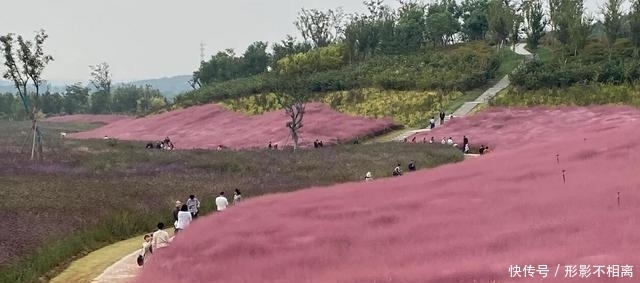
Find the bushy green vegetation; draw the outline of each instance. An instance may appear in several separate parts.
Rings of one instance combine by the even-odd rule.
[[[56,133],[87,129],[87,125],[76,125],[41,123],[46,146],[45,160],[35,165],[19,152],[30,124],[26,122],[0,122],[0,141],[3,145],[0,155],[0,225],[11,228],[0,231],[3,242],[3,257],[0,261],[0,282],[24,283],[39,282],[41,276],[75,256],[140,233],[151,231],[157,222],[173,223],[170,211],[175,200],[185,200],[189,194],[194,193],[199,196],[205,213],[212,210],[214,197],[220,191],[230,192],[237,187],[249,198],[264,194],[290,191],[312,186],[359,180],[370,170],[377,178],[389,176],[396,161],[405,164],[410,160],[415,160],[420,169],[463,160],[462,152],[448,146],[421,144],[404,145],[395,143],[364,145],[347,145],[318,149],[300,150],[294,154],[289,151],[252,150],[246,151],[179,151],[145,150],[142,143],[64,140]]]
[[[580,83],[568,87],[532,90],[521,90],[517,88],[509,88],[505,90],[491,100],[490,104],[496,106],[525,106],[548,105],[552,106],[569,105],[585,106],[595,104],[622,104],[640,107],[640,85],[636,84],[614,84],[590,83],[586,84]]]
[[[554,30],[541,40],[545,43],[539,48],[532,48],[537,54],[535,59],[522,66],[510,75],[511,86],[492,101],[494,105],[512,106],[517,105],[580,105],[620,103],[638,106],[638,94],[637,87],[640,76],[640,59],[638,55],[640,47],[640,1],[632,0],[630,9],[625,11],[621,0],[606,0],[601,11],[603,20],[593,23],[593,19],[585,15],[582,1],[554,0],[550,2],[554,8],[548,20]]]
[[[382,90],[420,90],[453,89],[464,91],[485,85],[496,73],[500,67],[500,60],[491,47],[486,44],[478,42],[448,48],[437,52],[428,52],[406,55],[379,56],[362,63],[346,65],[340,69],[312,73],[308,75],[310,84],[308,87],[310,91],[318,93],[366,88],[378,88]],[[175,101],[177,105],[185,106],[244,97],[268,92],[274,87],[266,74],[251,77],[232,80],[217,84],[206,85],[196,91],[176,97]],[[290,67],[286,57],[281,62],[285,69],[293,69],[301,67]],[[306,59],[302,57],[296,62],[303,62],[316,59]],[[327,52],[328,56],[337,56],[336,53]],[[326,62],[337,62],[331,60],[317,59]]]
[[[442,91],[446,93],[457,91],[466,91],[483,86],[500,72],[500,68],[511,70],[514,66],[509,64],[501,65],[501,56],[489,45],[498,44],[502,46],[508,40],[516,40],[522,18],[517,15],[517,7],[512,3],[496,0],[466,0],[461,3],[445,0],[426,4],[419,1],[405,1],[395,10],[380,0],[371,0],[364,3],[369,12],[346,15],[339,9],[323,11],[302,9],[295,23],[304,40],[298,41],[291,35],[281,42],[273,44],[271,53],[266,52],[266,45],[261,42],[254,43],[239,57],[231,49],[214,55],[209,61],[203,62],[199,70],[194,73],[193,81],[200,89],[176,97],[174,108],[238,98],[272,92],[276,87],[273,77],[284,74],[299,74],[308,78],[305,87],[317,94],[371,88],[395,91]]]

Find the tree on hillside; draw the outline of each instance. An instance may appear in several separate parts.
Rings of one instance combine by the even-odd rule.
[[[580,49],[581,51],[587,43],[589,35],[590,37],[593,20],[593,18],[589,17],[584,14],[584,5],[583,0],[573,0],[571,8],[567,13],[567,17],[572,19],[569,26],[571,47],[572,52],[575,57]]]
[[[629,20],[630,38],[634,48],[634,57],[638,58],[640,47],[640,0],[634,0],[631,6],[631,10],[629,14]]]
[[[110,66],[105,62],[90,67],[91,71],[91,77],[90,81],[97,91],[91,95],[91,112],[97,114],[105,113],[109,113],[112,111],[111,106],[111,85],[112,81],[111,77]]]
[[[500,49],[506,40],[510,38],[511,33],[514,26],[514,20],[515,16],[511,7],[509,1],[491,0],[488,7],[489,22],[489,30],[492,34],[495,43],[499,44]]]
[[[484,40],[489,28],[488,17],[488,8],[489,0],[464,0],[460,6],[461,16],[463,23],[461,29],[466,40]]]
[[[544,18],[544,12],[543,5],[541,0],[529,0],[524,3],[523,7],[524,17],[526,23],[527,45],[534,52],[537,50],[540,40],[544,35],[544,33],[547,23],[547,22]]]
[[[279,43],[274,43],[272,46],[272,54],[271,58],[273,63],[277,62],[281,59],[287,56],[306,52],[312,49],[311,43],[303,42],[298,42],[292,35],[287,35],[286,38]]]
[[[607,0],[601,10],[604,18],[604,25],[608,43],[609,49],[609,59],[611,56],[611,48],[620,34],[622,29],[622,17],[621,6],[624,0]]]
[[[48,36],[43,29],[36,33],[33,41],[24,40],[22,36],[18,35],[17,40],[12,33],[0,37],[0,41],[5,61],[4,64],[7,69],[3,76],[6,79],[11,80],[14,84],[22,101],[26,111],[32,121],[33,138],[32,142],[31,159],[33,160],[35,156],[35,150],[37,146],[39,159],[43,158],[42,136],[37,124],[37,114],[39,110],[40,88],[43,83],[41,75],[44,69],[49,62],[53,60],[53,56],[44,54],[43,46]],[[27,88],[30,80],[35,90],[32,96],[29,94]]]
[[[308,87],[308,82],[304,79],[304,75],[292,74],[279,74],[274,79],[274,91],[278,105],[284,110],[289,119],[286,126],[290,133],[294,146],[294,151],[298,148],[299,138],[299,131],[303,126],[303,119],[304,117],[306,104],[311,97],[311,94]]]
[[[550,17],[555,37],[563,46],[565,51],[569,51],[575,55],[585,45],[590,32],[592,19],[585,17],[583,0],[550,0],[549,4],[551,9]]]
[[[434,3],[428,6],[425,24],[426,24],[426,33],[428,40],[432,42],[434,46],[437,45],[445,46],[448,44],[453,42],[453,36],[460,31],[461,27],[456,14],[459,9],[455,2],[447,1],[444,0],[438,3]]]
[[[396,42],[396,52],[401,53],[413,52],[420,49],[425,41],[426,16],[426,7],[424,4],[414,1],[400,1],[401,5],[398,11],[398,18],[394,33]]]
[[[242,57],[243,69],[242,71],[244,76],[250,76],[259,74],[265,72],[270,61],[270,57],[266,50],[268,45],[266,42],[258,41],[253,43],[247,48]]]
[[[303,37],[305,41],[310,42],[315,47],[325,47],[339,39],[343,35],[344,23],[344,14],[341,8],[333,10],[322,11],[315,9],[307,10],[303,8],[299,13],[297,19],[294,23]]]

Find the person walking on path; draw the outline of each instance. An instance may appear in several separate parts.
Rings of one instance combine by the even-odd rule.
[[[226,209],[229,204],[227,199],[224,195],[224,192],[220,192],[219,196],[215,199],[216,207],[217,205],[217,211],[222,211],[226,210]]]
[[[188,209],[192,216],[192,218],[197,218],[199,210],[200,205],[200,201],[196,198],[195,199],[195,195],[190,195],[188,200],[186,202]]]
[[[435,127],[435,120],[433,116],[432,116],[429,123],[430,123],[430,129],[434,129]]]
[[[178,219],[176,222],[176,234],[181,231],[187,228],[190,224],[193,219],[191,213],[190,213],[187,205],[183,204],[179,213],[178,214]]]
[[[440,118],[440,125],[443,125],[445,119],[445,115],[446,115],[444,111],[441,111],[439,116]]]
[[[153,233],[152,238],[152,245],[154,249],[163,248],[168,246],[170,242],[169,238],[170,238],[168,233],[162,229],[166,228],[165,227],[164,223],[161,222],[157,224],[157,230]]]

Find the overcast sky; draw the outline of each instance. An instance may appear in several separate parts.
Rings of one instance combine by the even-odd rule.
[[[226,48],[233,48],[240,54],[251,42],[259,40],[271,42],[282,40],[286,34],[294,34],[299,37],[293,23],[301,7],[323,9],[341,7],[347,12],[365,11],[361,0],[180,0],[22,0],[18,1],[6,0],[2,7],[3,12],[0,18],[0,34],[11,32],[31,36],[36,29],[44,28],[50,36],[45,48],[55,59],[45,71],[46,79],[55,82],[87,81],[90,72],[88,66],[107,61],[111,66],[114,80],[121,81],[190,74],[198,67],[200,59],[200,43],[204,41],[206,57]],[[587,0],[587,7],[596,7],[595,0]]]

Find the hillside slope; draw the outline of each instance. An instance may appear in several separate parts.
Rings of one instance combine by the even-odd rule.
[[[533,277],[510,278],[509,266],[547,265],[548,275],[545,282],[566,282],[565,265],[589,265],[593,274],[597,265],[625,265],[637,266],[640,262],[636,244],[640,241],[640,191],[640,165],[639,122],[617,116],[617,108],[591,109],[619,122],[614,126],[604,119],[582,119],[583,109],[565,109],[564,128],[537,122],[538,128],[502,127],[501,136],[509,140],[529,130],[536,132],[547,127],[544,138],[520,140],[518,147],[496,146],[496,152],[462,163],[371,182],[352,183],[248,200],[224,212],[200,219],[178,237],[171,247],[157,251],[136,282],[232,282],[236,283],[333,282],[349,283],[364,282],[441,283],[465,282],[541,282],[541,274],[535,271]],[[579,278],[579,282],[632,282],[631,278],[604,278],[608,274]],[[486,120],[483,129],[490,131],[496,124]],[[543,112],[532,112],[531,119],[536,120]],[[617,192],[621,192],[621,207],[617,203]],[[566,170],[566,183],[563,183],[562,170]],[[560,154],[560,164],[556,160],[556,153]]]
[[[269,112],[262,115],[250,116],[240,113],[226,110],[221,106],[214,104],[208,104],[159,114],[133,120],[119,121],[91,131],[73,134],[69,137],[83,139],[100,138],[106,135],[123,140],[145,141],[145,142],[161,140],[169,135],[177,149],[206,148],[215,148],[219,145],[232,148],[264,147],[271,141],[281,146],[291,144],[290,134],[285,126],[288,118],[282,110]],[[300,136],[301,145],[306,146],[311,145],[316,138],[322,140],[327,144],[334,143],[338,140],[345,141],[387,130],[397,126],[389,119],[374,119],[347,115],[331,110],[328,106],[318,103],[312,103],[307,105]]]

